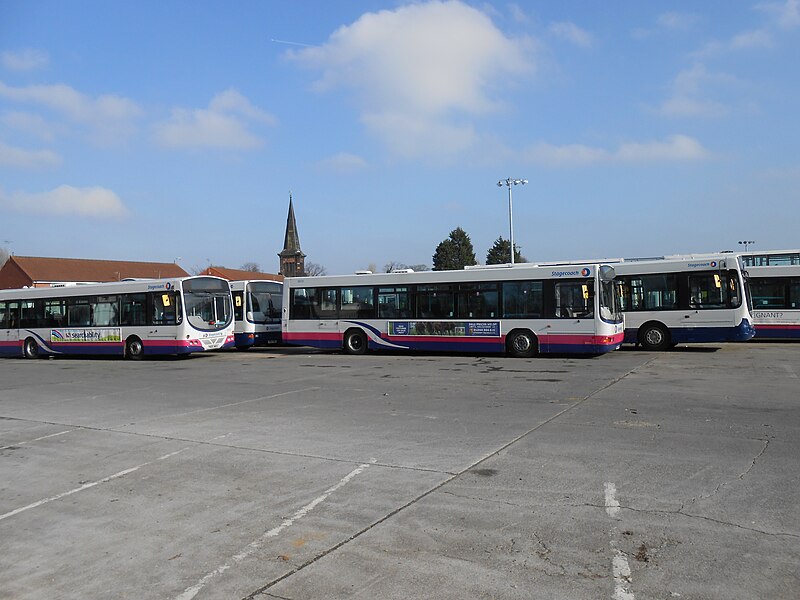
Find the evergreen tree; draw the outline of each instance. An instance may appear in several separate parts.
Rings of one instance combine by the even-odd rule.
[[[510,263],[510,241],[502,238],[502,236],[495,241],[493,246],[488,251],[486,259],[486,264],[501,264]],[[518,248],[515,243],[515,250],[514,257],[515,263],[522,263],[527,262],[527,259],[521,255]]]
[[[437,246],[433,259],[433,270],[437,271],[450,270],[459,270],[468,265],[476,265],[477,261],[475,255],[473,246],[469,236],[462,228],[458,227],[451,232],[448,238],[444,240]]]

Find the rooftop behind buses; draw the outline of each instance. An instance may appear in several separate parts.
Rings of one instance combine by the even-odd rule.
[[[588,264],[548,267],[529,265],[502,268],[291,278],[285,279],[282,326],[284,343],[339,349],[351,354],[361,354],[368,350],[423,350],[469,352],[505,352],[516,357],[529,357],[541,353],[604,353],[618,348],[623,339],[623,327],[613,283],[614,269],[605,265]]]
[[[181,354],[232,347],[234,342],[232,299],[228,281],[217,277],[200,276],[183,278],[142,280],[43,288],[0,290],[0,355],[33,358],[43,355],[103,354],[124,356],[131,359],[139,359],[146,355]]]
[[[268,280],[244,280],[230,282],[233,299],[235,326],[235,345],[237,349],[245,350],[254,346],[264,346],[281,343],[281,312],[283,292],[283,285],[280,281]]]
[[[755,332],[745,293],[745,284],[739,259],[734,254],[703,255],[684,255],[650,259],[622,259],[617,263],[613,263],[620,289],[621,307],[625,317],[625,342],[637,344],[648,350],[659,351],[684,343],[745,341],[753,337]]]

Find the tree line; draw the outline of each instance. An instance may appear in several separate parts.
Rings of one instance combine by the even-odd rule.
[[[478,264],[470,237],[461,227],[457,228],[450,232],[449,237],[441,242],[437,247],[433,256],[433,270],[437,271],[446,270],[457,270]],[[488,251],[486,257],[486,265],[511,263],[511,245],[509,240],[505,240],[500,235]],[[528,262],[526,258],[522,256],[516,244],[514,250],[514,263]]]

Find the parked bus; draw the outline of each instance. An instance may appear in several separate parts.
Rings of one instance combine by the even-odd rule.
[[[44,288],[0,290],[0,355],[33,358],[42,355],[115,354],[138,360],[146,355],[181,354],[231,347],[234,343],[232,299],[228,281],[215,277],[199,276],[182,278],[143,280]]]
[[[281,312],[283,293],[283,284],[277,281],[269,280],[248,280],[230,282],[233,300],[235,327],[235,348],[244,350],[254,346],[264,346],[281,343]]]
[[[741,253],[742,261],[744,268],[770,266],[800,266],[800,250],[795,249],[793,250],[778,250]]]
[[[789,266],[759,266],[748,267],[746,271],[752,300],[752,310],[756,333],[755,340],[770,339],[795,340],[800,339],[800,263]]]
[[[752,318],[748,306],[740,261],[735,254],[686,255],[646,259],[623,259],[613,265],[617,275],[616,281],[620,289],[621,309],[625,317],[625,342],[637,344],[648,350],[664,350],[681,343],[746,341],[755,335]]]
[[[605,265],[586,264],[557,267],[522,266],[463,270],[291,278],[285,279],[282,328],[284,342],[322,348],[340,348],[350,354],[361,354],[368,350],[421,350],[471,352],[505,352],[516,357],[529,357],[541,353],[604,353],[618,348],[623,339],[623,326],[613,283],[614,269]]]

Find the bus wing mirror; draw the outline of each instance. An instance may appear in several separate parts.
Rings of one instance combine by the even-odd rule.
[[[599,268],[599,274],[601,281],[607,282],[613,280],[616,276],[614,268],[608,265],[601,265]]]

